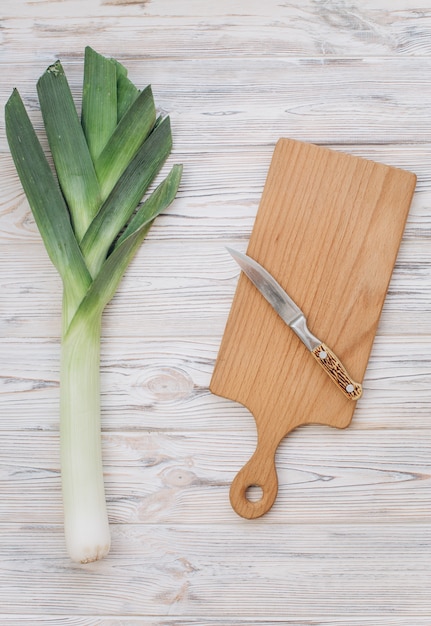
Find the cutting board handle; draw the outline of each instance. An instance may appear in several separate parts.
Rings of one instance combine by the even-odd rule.
[[[230,500],[232,507],[238,515],[248,519],[253,519],[264,515],[272,506],[276,498],[278,490],[278,480],[275,462],[275,453],[279,442],[274,446],[274,442],[268,440],[263,442],[258,442],[257,448],[253,455],[243,468],[239,471],[231,485],[230,492]],[[247,491],[252,487],[259,487],[262,492],[261,498],[257,501],[253,501],[247,497],[251,493]]]

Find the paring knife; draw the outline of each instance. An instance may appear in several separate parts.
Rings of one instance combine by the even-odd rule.
[[[347,371],[338,358],[322,341],[312,334],[308,328],[305,315],[269,272],[252,258],[231,248],[226,248],[244,272],[287,325],[292,329],[344,395],[353,400],[357,400],[362,395],[362,386],[351,378]]]

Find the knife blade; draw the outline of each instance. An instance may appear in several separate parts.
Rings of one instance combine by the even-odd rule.
[[[352,400],[356,400],[362,395],[362,388],[361,384],[353,380],[340,360],[330,348],[308,329],[306,317],[303,312],[270,273],[256,261],[247,255],[228,247],[228,251],[254,285],[288,326],[292,329],[326,373],[345,396]]]

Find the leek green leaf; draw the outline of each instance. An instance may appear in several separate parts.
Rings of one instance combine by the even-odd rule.
[[[69,294],[70,304],[79,303],[91,282],[91,278],[72,229],[68,208],[35,132],[18,91],[14,90],[5,107],[5,118],[7,138],[13,159],[22,185],[51,261],[57,269]]]
[[[117,126],[117,69],[114,61],[99,54],[87,46],[85,50],[84,71],[82,102],[81,122],[93,162],[100,154]]]
[[[54,65],[50,66],[38,81],[37,85],[39,100],[46,132],[60,185],[70,210],[74,228],[78,241],[82,238],[89,224],[100,206],[100,189],[93,163],[71,93],[70,88],[61,63],[57,61]]]
[[[82,250],[91,274],[94,276],[104,261],[110,247],[131,216],[146,190],[162,166],[170,152],[172,144],[171,130],[169,116],[162,121],[141,146],[89,227],[81,243]]]
[[[140,92],[127,76],[120,72],[117,77],[117,120],[119,121],[130,107],[139,95]]]
[[[171,204],[175,197],[180,183],[182,172],[182,165],[174,165],[168,175],[160,185],[155,190],[141,206],[130,221],[127,227],[116,241],[114,247],[118,247],[121,243],[135,231],[143,225],[151,221]]]
[[[95,168],[101,189],[102,200],[106,199],[131,160],[150,133],[156,120],[156,111],[151,88],[149,85],[136,99],[121,119],[107,144],[95,162]]]
[[[100,270],[82,301],[69,327],[69,332],[73,333],[82,324],[82,320],[93,316],[98,317],[115,293],[124,273],[151,227],[156,216],[172,202],[176,194],[181,177],[182,167],[177,165],[173,167],[167,178],[163,181],[146,202],[147,204],[142,216],[134,223],[134,228],[130,234],[122,237],[102,266]]]

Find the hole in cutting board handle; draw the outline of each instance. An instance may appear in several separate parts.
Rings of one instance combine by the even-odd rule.
[[[251,484],[253,485],[249,485],[246,489],[245,495],[246,499],[250,502],[259,502],[262,500],[263,496],[263,489],[260,485],[256,484]]]
[[[275,500],[278,489],[278,479],[275,464],[275,449],[266,449],[266,446],[258,446],[254,454],[242,469],[237,474],[232,483],[230,490],[230,501],[233,508],[237,514],[247,519],[253,519],[261,516],[270,510]]]

